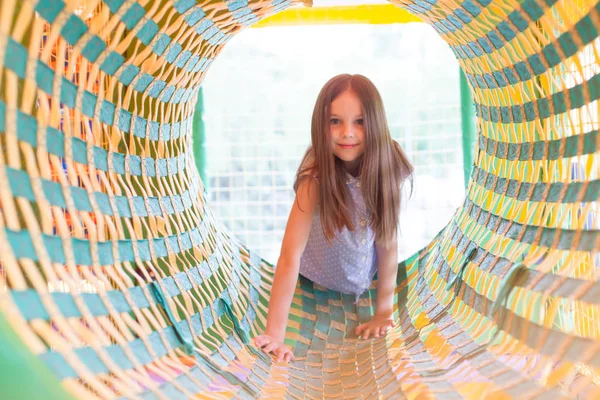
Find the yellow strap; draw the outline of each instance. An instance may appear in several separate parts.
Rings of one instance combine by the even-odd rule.
[[[375,5],[345,6],[327,7],[304,7],[290,8],[262,20],[251,26],[255,28],[282,26],[315,25],[358,24],[386,24],[416,22],[423,22],[418,18],[407,11],[391,4],[377,4]]]

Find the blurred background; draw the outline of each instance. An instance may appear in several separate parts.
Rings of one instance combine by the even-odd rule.
[[[204,180],[211,209],[242,242],[273,264],[277,262],[286,222],[294,197],[292,186],[296,170],[309,143],[311,115],[319,90],[333,76],[342,73],[363,74],[373,81],[383,97],[392,137],[400,143],[415,166],[415,186],[412,198],[405,196],[401,214],[399,261],[408,257],[427,244],[448,222],[464,197],[463,155],[461,121],[461,98],[459,68],[452,52],[431,27],[419,22],[404,22],[389,24],[357,24],[301,26],[268,26],[243,30],[229,42],[207,73],[197,108],[201,116],[202,132],[194,136],[197,161]]]

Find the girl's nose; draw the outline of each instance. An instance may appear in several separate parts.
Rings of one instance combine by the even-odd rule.
[[[352,137],[353,135],[353,130],[351,125],[345,125],[343,131],[343,137]]]

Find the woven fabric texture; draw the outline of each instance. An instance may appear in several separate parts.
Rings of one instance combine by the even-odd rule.
[[[422,398],[600,398],[600,244],[598,202],[600,197],[599,56],[600,3],[587,0],[393,0],[432,26],[453,50],[470,84],[477,114],[478,137],[473,170],[464,201],[451,220],[427,247],[400,264],[394,313],[398,326],[385,337],[361,342],[354,334],[355,327],[372,316],[376,282],[354,305],[355,297],[330,291],[301,279],[295,292],[286,339],[297,355],[293,364],[276,364],[252,345],[251,338],[263,332],[274,269],[229,233],[211,213],[193,157],[191,137],[195,101],[206,71],[227,41],[242,29],[293,4],[289,0],[253,1],[150,0],[0,0],[0,314],[24,346],[13,353],[33,355],[65,392],[77,398],[129,398],[152,399],[195,398]]]

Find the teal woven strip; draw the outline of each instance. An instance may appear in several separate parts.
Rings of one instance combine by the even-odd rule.
[[[161,330],[161,334],[154,332],[148,335],[146,339],[150,344],[152,348],[152,355],[141,339],[136,339],[128,343],[129,350],[133,353],[139,363],[144,364],[150,364],[156,360],[152,356],[161,357],[167,355],[168,351],[163,342],[161,335],[166,338],[167,342],[171,348],[178,348],[182,345],[173,326],[169,326]],[[69,364],[61,353],[53,351],[38,355],[55,373],[59,379],[76,378],[80,376]],[[77,356],[93,374],[105,373],[111,372],[106,365],[99,357],[95,350],[90,347],[73,349]],[[102,348],[110,357],[113,362],[120,368],[126,370],[134,369],[134,365],[120,345],[110,345]],[[189,321],[185,321],[179,325],[180,329],[189,331],[188,323],[191,323],[202,332],[199,314],[195,314]]]
[[[179,348],[182,344],[179,335],[178,330],[191,338],[188,323],[192,323],[197,332],[202,332],[199,314],[195,314],[188,320],[178,323],[176,329],[172,326],[163,329],[161,333],[166,339],[171,348]],[[80,377],[60,353],[52,351],[39,356],[54,372],[60,380]],[[87,347],[74,350],[77,356],[91,372],[96,374],[111,372],[93,349]],[[230,372],[225,371],[211,360],[220,357],[218,353],[211,354],[208,358],[194,351],[193,354],[199,362],[227,380],[233,384],[241,384],[251,393],[255,392]],[[120,346],[112,345],[103,348],[108,354],[112,361],[120,368],[124,370],[132,370],[134,365]],[[144,365],[150,364],[155,361],[140,338],[126,344],[139,362]],[[153,332],[146,339],[152,347],[154,356],[159,357],[167,355],[167,350],[158,332]],[[200,380],[207,384],[208,377],[202,373]],[[233,359],[236,355],[232,353]]]
[[[171,124],[160,124],[156,121],[152,121],[138,116],[134,117],[132,113],[122,108],[117,109],[115,104],[103,99],[100,111],[99,120],[103,123],[116,126],[124,132],[129,133],[141,138],[148,138],[154,141],[176,139],[191,130],[193,117],[190,117],[182,121]],[[5,67],[15,73],[20,78],[24,80],[27,57],[27,50],[21,45],[9,37],[7,41],[7,48],[5,60]],[[35,80],[39,88],[45,93],[51,95],[55,94],[53,88],[54,77],[55,71],[40,60],[37,60]],[[56,93],[63,104],[70,108],[76,108],[75,100],[78,88],[74,83],[63,77],[61,77],[61,93]],[[95,107],[98,100],[96,95],[84,89],[81,111],[87,117],[94,118]],[[117,120],[115,124],[115,114]]]
[[[315,323],[315,334],[313,337],[313,344],[310,348],[317,351],[325,351],[326,349],[327,342],[318,337],[325,337],[329,338],[329,332],[331,324],[331,319],[328,313],[315,308],[314,313],[317,319]],[[323,290],[314,287],[313,290],[315,297],[316,304],[327,306],[328,304],[328,293],[327,289]],[[318,331],[321,335],[317,333]]]
[[[583,155],[594,154],[596,151],[596,145],[599,135],[598,131],[592,131],[584,134],[568,136],[561,139],[545,140],[532,142],[512,143],[502,142],[480,135],[479,142],[479,147],[489,155],[500,159],[525,161],[546,159],[549,160],[556,160]],[[560,148],[564,142],[564,152],[561,153]],[[584,142],[581,151],[579,150],[580,142]]]
[[[171,313],[173,325],[162,329],[161,334],[154,332],[147,337],[154,353],[158,358],[167,354],[167,349],[161,339],[162,334],[172,348],[178,348],[183,345],[191,343],[192,337],[189,324],[191,324],[196,334],[203,334],[201,314],[206,324],[206,330],[210,329],[217,323],[212,316],[211,306],[207,306],[201,313],[194,314],[188,319],[177,322]],[[44,361],[56,372],[60,379],[75,378],[79,376],[59,352],[50,351],[39,356]],[[110,372],[107,366],[100,359],[95,351],[89,347],[74,349],[80,360],[95,374]],[[12,293],[14,299],[19,302],[20,309],[23,310],[27,307],[33,307],[33,317],[46,315],[37,293],[32,290],[24,292]],[[135,366],[118,344],[102,347],[109,355],[116,365],[125,370],[131,369]],[[154,359],[140,338],[127,343],[127,345],[141,364],[153,363]],[[71,295],[60,293],[54,293],[53,298],[58,300],[57,304],[61,309],[71,313],[64,316],[80,318]],[[156,304],[166,305],[165,294],[154,289],[150,291]],[[96,294],[90,294],[83,297],[87,304],[92,304],[91,311],[98,311],[102,309],[93,304],[99,300]],[[214,311],[218,319],[222,318],[224,314],[220,307],[216,307]],[[148,306],[147,301],[138,298],[139,304]],[[123,310],[127,307],[121,304],[120,312],[130,312]],[[105,315],[106,310],[93,315],[97,316]],[[227,288],[219,295],[226,296]],[[249,302],[247,311],[252,307]],[[165,306],[165,312],[170,313]],[[202,356],[201,360],[207,362]],[[197,354],[193,352],[189,354]]]
[[[171,249],[171,254],[176,254],[190,249],[194,246],[203,243],[199,228],[194,228],[189,231],[165,237],[151,239],[156,257],[165,257],[169,254],[167,250],[167,242]],[[16,258],[26,258],[37,261],[38,257],[34,249],[29,231],[14,231],[6,229],[6,234]],[[137,246],[139,258],[143,261],[151,261],[151,257],[149,240],[119,240],[117,244],[120,261],[135,261],[133,249],[133,243]],[[70,238],[74,251],[75,263],[81,266],[92,266],[90,241],[83,239]],[[57,263],[65,264],[66,260],[60,237],[43,234],[42,238],[51,261]],[[96,242],[100,265],[111,265],[115,263],[112,251],[113,241]]]
[[[308,318],[302,318],[300,329],[298,334],[308,341],[309,345],[300,340],[296,342],[293,353],[295,357],[303,357],[307,356],[308,350],[312,344],[311,342],[314,337],[315,321]],[[303,294],[302,295],[302,311],[308,315],[315,315],[316,303],[314,299]],[[302,276],[299,276],[299,281],[301,286],[301,290],[307,294],[312,292],[312,283],[307,279]],[[306,384],[306,382],[302,382],[302,386]]]
[[[517,123],[525,121],[530,122],[539,118],[544,119],[554,115],[558,115],[568,111],[577,109],[583,106],[585,97],[591,102],[595,101],[600,98],[600,74],[596,74],[588,80],[582,83],[569,88],[566,93],[560,92],[555,93],[545,98],[541,98],[530,102],[508,106],[488,106],[476,103],[477,114],[483,121],[506,124]],[[567,101],[565,96],[568,96],[571,106],[567,109]]]
[[[37,260],[37,255],[34,250],[30,235],[26,230],[17,232],[6,230],[7,236],[12,246],[16,246],[15,256]],[[198,271],[190,270],[191,274],[196,283],[202,281],[201,275],[207,278],[211,277],[214,271],[218,270],[223,260],[222,252],[224,252],[223,244],[218,241],[215,249],[206,262],[201,262],[198,266]],[[181,251],[187,250],[192,245],[189,240],[190,236],[194,241],[194,245],[201,244],[207,235],[209,221],[205,218],[200,224],[199,228],[195,228],[191,231],[178,235],[166,237],[172,243],[178,238],[184,241],[185,246]],[[64,254],[61,244],[60,238],[55,236],[43,235],[43,239],[52,262],[64,263]],[[79,265],[90,265],[86,262],[91,262],[89,255],[89,241],[73,239],[72,242],[75,252],[76,261],[85,261],[85,263],[78,262]],[[111,242],[98,242],[100,261],[102,265],[112,259]],[[134,261],[131,247],[132,241],[123,239],[119,244],[120,253],[127,256],[130,261]],[[192,287],[184,272],[175,275],[185,287]],[[151,259],[148,251],[141,253],[142,248],[139,247],[141,260],[147,261]],[[179,293],[178,289],[174,288],[168,294],[174,295]],[[165,286],[170,289],[169,276],[165,281]],[[155,243],[159,242],[164,243],[164,238],[154,239]],[[164,246],[161,251],[157,256],[164,257]],[[176,256],[180,249],[174,249],[172,254]],[[142,243],[147,243],[147,241],[137,241],[138,246]]]
[[[193,339],[189,330],[181,329],[180,322],[175,317],[169,305],[165,296],[162,291],[158,282],[151,282],[150,288],[158,304],[160,304],[163,308],[174,329],[176,336],[183,345],[184,351],[188,355],[194,355],[194,348]],[[187,323],[185,319],[182,323]]]
[[[173,64],[187,72],[199,72],[198,63],[200,58],[196,57],[186,66],[182,59],[191,59],[181,52],[182,46],[165,33],[159,33],[159,26],[151,19],[147,19],[142,27],[135,34],[140,41],[151,48],[152,52],[158,56],[162,56],[169,45],[179,50],[175,52],[170,52],[164,57],[168,64]],[[61,30],[61,34],[68,43],[74,46],[89,32],[87,24],[76,15],[72,14]],[[35,10],[49,23],[52,24],[60,11],[64,10],[65,4],[62,0],[38,0]],[[100,65],[100,69],[113,76],[117,70],[122,67],[126,69],[134,68],[139,73],[139,68],[126,63],[123,56],[112,51],[106,56],[107,60]],[[107,46],[101,38],[93,34],[88,34],[95,50],[85,45],[81,54],[93,63],[106,50]],[[137,3],[133,3],[126,13],[120,19],[132,31],[145,15],[145,9]],[[156,97],[166,85],[165,81],[157,80],[154,84],[151,97]],[[122,2],[107,1],[106,3],[114,14],[118,13]],[[139,74],[138,80],[148,76],[152,82],[153,77],[147,74]],[[146,88],[134,88],[139,92],[143,92]],[[157,90],[156,86],[163,87]]]
[[[530,183],[512,179],[501,178],[478,167],[474,167],[473,175],[473,179],[477,184],[504,196],[510,198],[514,198],[520,201],[530,201],[554,203],[558,202],[566,204],[579,202],[578,199],[581,195],[581,202],[589,202],[596,201],[600,192],[600,180],[592,180],[588,182],[581,182],[577,181],[569,182],[548,182]],[[560,198],[564,187],[566,187],[564,198]],[[581,193],[584,188],[585,186],[585,192]]]
[[[559,48],[565,54],[565,58],[573,57],[578,51],[580,47],[567,45],[576,37],[584,46],[590,44],[598,35],[598,27],[594,25],[592,14],[597,14],[599,9],[591,9],[593,10],[580,20],[576,24],[571,30],[564,33],[551,43],[543,47],[539,53],[529,56],[526,60],[518,62],[512,65],[490,73],[478,74],[467,74],[469,80],[474,87],[484,89],[491,89],[502,88],[515,83],[524,82],[541,75],[547,72],[561,63],[565,59],[560,57],[557,48]],[[541,62],[545,59],[545,63]]]
[[[498,23],[484,34],[471,41],[461,45],[451,45],[450,47],[459,59],[470,59],[484,55],[493,53],[501,49],[521,32],[523,32],[544,15],[543,9],[539,6],[535,0],[524,0],[521,5],[522,10],[516,9],[509,14],[507,19],[511,21],[514,29],[504,20]],[[447,34],[464,27],[458,18],[453,19],[454,24],[444,24],[444,20],[440,20],[437,27],[444,26],[443,33]],[[552,7],[558,0],[546,0],[545,5]],[[486,5],[492,2],[488,0]],[[529,18],[532,22],[527,21]]]
[[[576,300],[593,305],[600,305],[600,282],[593,282],[590,287],[590,282],[582,279],[572,278],[559,275],[544,273],[534,269],[529,269],[525,280],[516,282],[522,287],[526,287],[530,290],[548,295]],[[501,278],[514,262],[499,254],[494,254],[483,248],[480,244],[469,239],[455,222],[450,222],[449,227],[452,232],[448,245],[453,245],[459,252],[464,253],[475,250],[479,254],[483,255],[474,262],[479,270]],[[444,257],[442,263],[434,262],[438,275],[446,277],[444,272],[452,269]],[[457,275],[451,271],[447,281],[451,282]],[[575,293],[581,293],[583,288],[587,289],[575,298]],[[549,293],[548,288],[553,288]]]
[[[232,308],[229,302],[227,302],[224,298],[220,298],[218,302],[221,308],[223,313],[231,320],[234,326],[234,330],[238,335],[244,344],[250,344],[249,336],[248,332],[242,327],[238,319],[233,312]]]
[[[190,393],[203,393],[207,391],[207,387],[214,380],[207,375],[197,366],[195,366],[186,371],[186,374],[182,374],[174,379],[174,383],[168,382],[158,385],[158,389],[162,395],[169,399],[181,399],[185,398],[185,394],[180,391],[175,385],[185,388]],[[145,400],[160,400],[155,393],[149,390],[135,395]],[[191,375],[194,379],[206,387],[199,387],[186,375]],[[121,398],[118,400],[129,400],[125,398]]]
[[[40,294],[32,289],[22,291],[11,291],[10,294],[21,312],[24,319],[27,321],[39,319],[49,321],[50,317],[43,305]],[[79,318],[84,317],[75,302],[73,294],[68,293],[51,293],[52,300],[56,305],[63,316],[68,318],[73,317]],[[99,294],[95,293],[81,293],[81,297],[85,303],[90,313],[95,317],[104,316],[108,316],[109,312]],[[121,291],[111,291],[106,293],[112,307],[117,313],[131,312],[132,308],[128,303],[124,295]],[[140,286],[128,289],[129,293],[137,308],[147,308],[150,306]]]
[[[466,208],[471,208],[469,214],[477,223],[486,227],[489,229],[493,226],[499,226],[496,231],[503,232],[503,237],[514,239],[522,235],[520,243],[535,244],[546,247],[551,247],[558,235],[558,243],[555,248],[559,250],[570,250],[575,236],[578,232],[576,230],[552,228],[521,224],[498,216],[478,206],[467,197],[461,209],[461,214],[464,214]],[[580,240],[575,251],[592,251],[600,234],[600,230],[586,230],[579,232]],[[505,227],[511,224],[506,232]],[[535,238],[540,234],[539,241]]]
[[[403,6],[408,9],[412,13],[416,15],[423,14],[432,9],[433,7],[437,2],[437,0],[414,0],[408,5]]]
[[[461,261],[461,266],[458,271],[453,278],[449,280],[447,284],[446,289],[448,291],[452,290],[453,287],[458,288],[457,281],[459,278],[461,281],[464,274],[465,269],[474,258],[477,252],[477,248],[473,247],[466,256],[463,254],[463,258]],[[455,296],[458,296],[459,289],[454,289]]]
[[[93,146],[91,150],[94,157],[94,166],[99,170],[121,174],[127,173],[137,176],[165,177],[175,175],[183,171],[186,166],[187,152],[176,157],[162,158],[143,157],[114,152],[108,152],[100,146]],[[17,110],[17,135],[18,139],[37,148],[37,132],[39,128],[36,118]],[[50,127],[46,127],[46,148],[49,153],[61,157],[65,157],[65,133]],[[71,137],[73,161],[81,164],[88,165],[86,141],[75,137]],[[6,130],[6,104],[0,99],[0,134],[4,134]],[[112,164],[112,169],[108,167]]]
[[[218,46],[228,41],[233,36],[222,31],[216,26],[212,20],[205,18],[206,14],[202,9],[194,0],[193,4],[187,0],[176,1],[174,7],[180,14],[184,15],[184,19],[189,26],[194,29],[195,32],[206,40],[212,45]]]
[[[250,7],[248,7],[248,0],[232,0],[227,3],[228,9],[232,14],[232,15],[237,22],[244,26],[247,26],[257,21],[258,21],[258,17],[253,13]]]
[[[19,308],[24,319],[28,321],[38,319],[49,321],[50,317],[43,305],[40,295],[34,289],[22,291],[11,291],[10,293],[15,303]],[[198,287],[206,283],[199,272],[203,267],[198,266],[190,269],[188,273],[193,278],[193,285],[186,273],[182,272],[177,274],[173,277],[167,277],[161,281],[167,291],[166,296],[175,297],[181,293],[175,281],[187,292],[194,287]],[[84,316],[77,307],[73,295],[69,293],[51,293],[52,299],[64,317],[73,317],[80,318]],[[91,314],[96,317],[109,315],[109,311],[98,293],[82,293],[81,296]],[[127,301],[125,295],[120,291],[108,291],[106,295],[115,311],[119,313],[132,311],[132,307]],[[127,289],[137,308],[148,308],[150,305],[140,286]],[[224,297],[227,291],[234,288],[230,286],[218,295]],[[208,308],[203,311],[208,312]]]
[[[539,337],[548,337],[543,346],[540,350],[540,354],[551,356],[555,353],[555,343],[562,343],[566,341],[572,342],[574,347],[579,349],[594,345],[594,339],[575,337],[561,331],[554,329],[545,327],[533,321],[521,317],[501,304],[498,308],[499,313],[495,315],[490,313],[494,301],[485,295],[478,293],[475,289],[464,284],[464,289],[463,298],[470,298],[473,310],[483,316],[493,319],[499,314],[506,314],[510,316],[505,319],[505,324],[501,325],[497,325],[498,328],[510,334],[516,339],[524,341],[528,346],[532,347],[539,346]],[[577,361],[580,357],[572,352],[568,355],[564,354],[562,359],[572,361]],[[600,355],[588,359],[588,362],[596,367],[600,366]],[[422,291],[427,293],[433,289],[430,285],[427,290]],[[525,279],[516,285],[521,286],[526,281]],[[490,338],[494,332],[490,330],[489,334]],[[441,330],[442,333],[452,330]],[[528,336],[524,336],[524,332],[528,332]],[[445,280],[444,276],[440,275],[441,279]],[[422,279],[423,284],[428,280]],[[421,293],[417,289],[416,293]],[[535,382],[530,382],[535,386]]]
[[[128,218],[134,216],[146,217],[150,215],[159,216],[170,215],[188,210],[193,205],[191,193],[197,193],[195,188],[185,191],[180,195],[158,197],[124,196],[114,196],[114,200],[119,216]],[[33,191],[31,178],[26,171],[18,170],[7,167],[6,171],[12,194],[16,197],[24,197],[31,201],[36,201]],[[46,200],[52,205],[66,209],[66,203],[62,187],[60,183],[43,179],[39,179],[41,183]],[[73,186],[67,187],[73,199],[77,211],[93,212],[89,194],[85,188]],[[102,192],[93,192],[91,195],[97,203],[102,213],[110,216],[114,215],[109,196]]]
[[[491,0],[479,1],[480,5],[475,4],[472,0],[465,0],[460,6],[456,8],[444,18],[429,23],[442,35],[449,34],[457,30],[457,24],[452,22],[460,21],[459,23],[467,26],[482,13],[484,7],[490,3]]]
[[[402,326],[403,331],[414,331],[413,337],[421,336],[423,341],[427,338],[429,330],[442,321],[449,321],[439,331],[445,343],[450,343],[462,337],[464,341],[470,342],[476,345],[457,347],[453,352],[456,356],[467,357],[474,368],[484,367],[497,370],[502,369],[504,372],[501,377],[496,377],[491,380],[497,385],[501,385],[504,379],[518,379],[522,376],[519,370],[498,360],[483,344],[478,348],[474,339],[451,315],[448,311],[448,306],[437,301],[436,297],[427,295],[432,289],[432,280],[420,278],[415,290],[420,306],[412,315],[418,315],[427,314],[431,322],[417,331],[410,318],[406,318],[408,326]],[[425,365],[421,366],[427,371],[423,376],[437,376],[458,365],[464,360],[457,358],[450,364],[445,364],[443,369],[429,361],[432,365]],[[536,390],[537,384],[532,381],[522,385],[514,386],[507,390],[507,394],[516,397],[524,390]],[[423,346],[421,341],[410,340],[412,349],[410,356],[420,355],[424,352],[428,352],[431,356],[435,357],[427,347]],[[461,280],[456,284],[463,287],[462,298],[465,302],[472,298],[471,293],[476,292]],[[443,260],[439,251],[429,271],[438,270],[438,265]],[[483,316],[486,309],[479,306],[477,302],[474,309]],[[441,272],[442,285],[447,286],[446,277]],[[489,301],[490,307],[493,302]],[[480,357],[471,357],[477,355]]]
[[[173,297],[181,295],[180,286],[184,292],[206,284],[213,274],[210,264],[218,264],[217,256],[211,256],[210,262],[202,261],[199,265],[191,267],[187,270],[165,278],[161,280],[162,285],[166,290],[166,296]],[[43,307],[39,294],[33,290],[10,292],[26,320],[40,319],[49,320],[49,315]],[[71,293],[52,293],[52,297],[62,314],[69,317],[79,317],[83,316],[77,308]],[[93,293],[80,294],[93,316],[108,316],[108,310],[99,294]],[[110,291],[106,294],[113,308],[118,312],[127,312],[132,311],[131,306],[127,303],[126,298],[121,291]],[[144,295],[141,287],[132,287],[128,291],[137,308],[145,308],[149,307],[148,301]],[[233,298],[238,298],[239,294],[235,288],[242,281],[240,276],[218,295],[230,301],[229,292],[233,293]],[[239,267],[238,263],[233,267]]]

